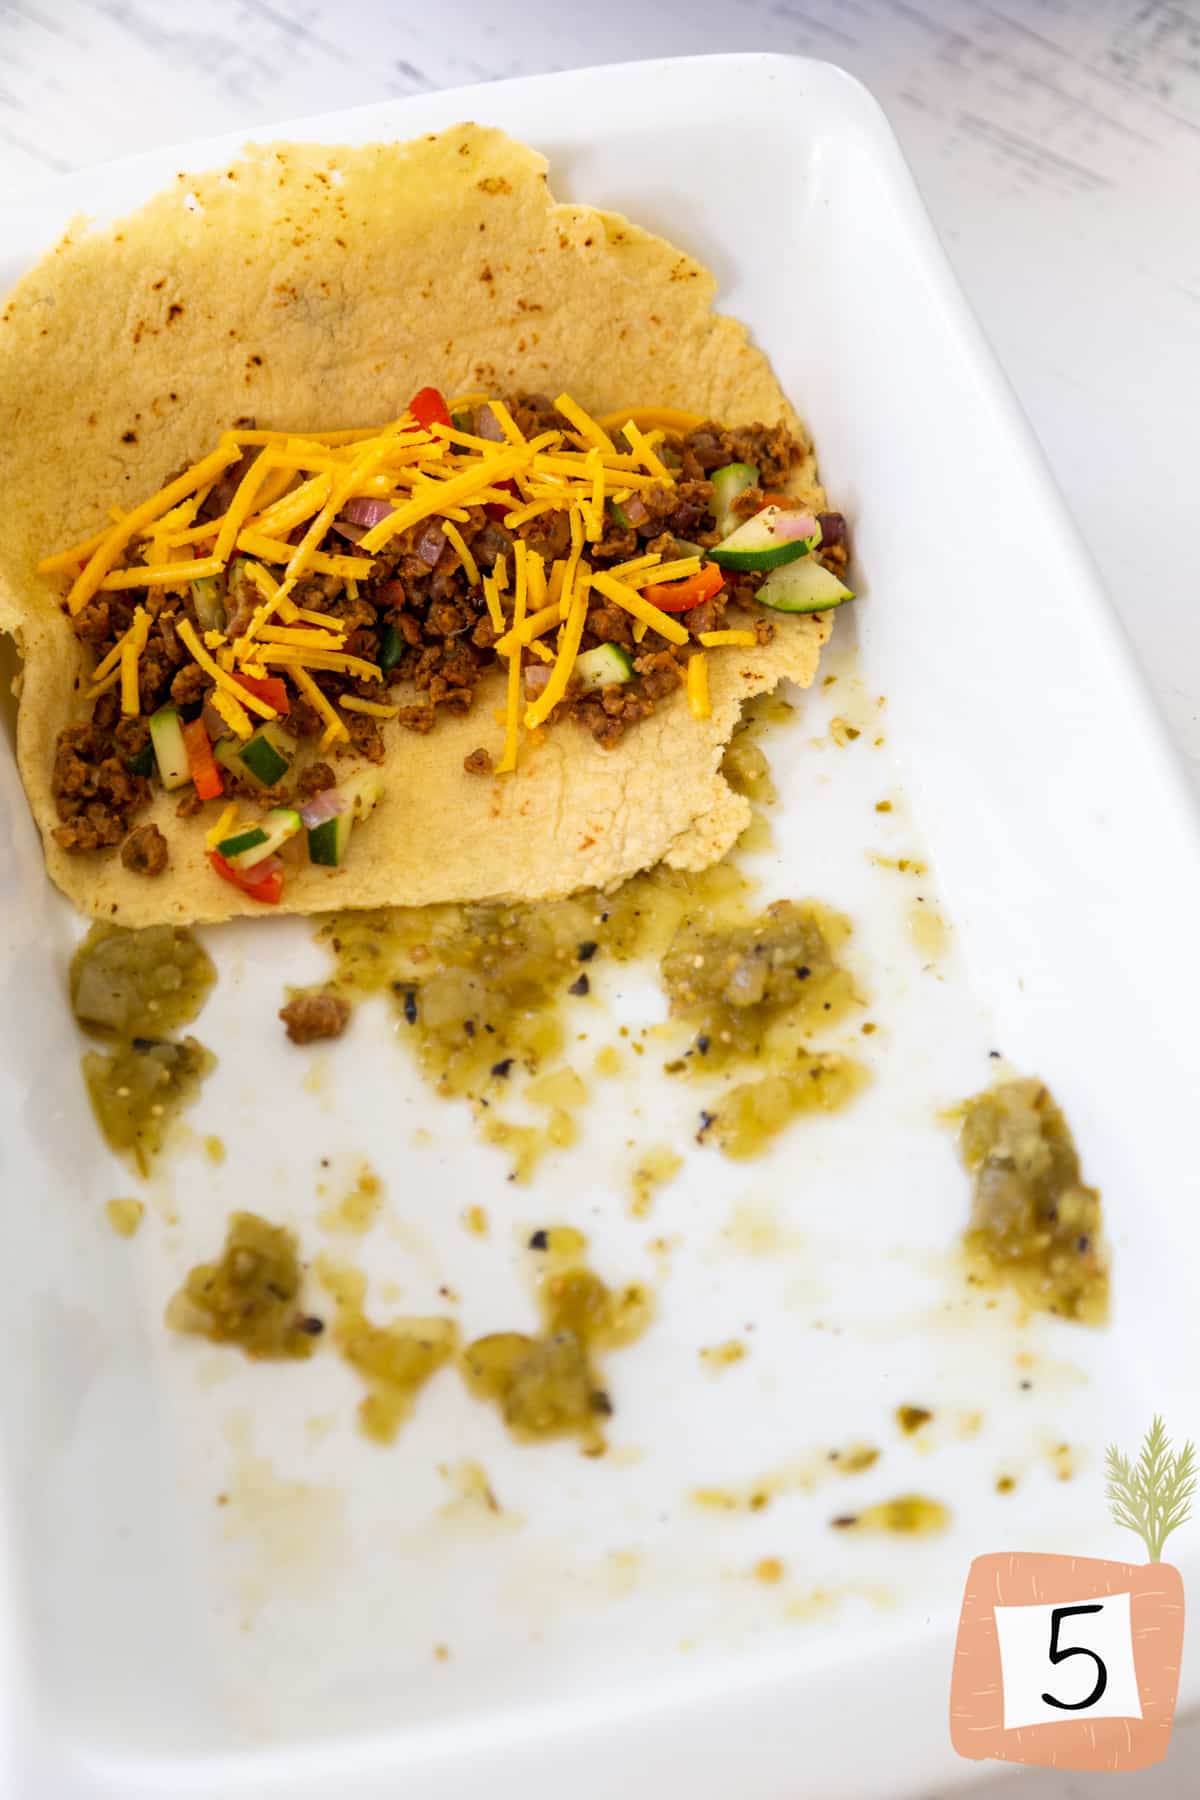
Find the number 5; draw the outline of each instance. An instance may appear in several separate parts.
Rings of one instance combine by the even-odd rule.
[[[1083,1646],[1059,1648],[1059,1631],[1062,1620],[1074,1615],[1093,1614],[1103,1611],[1102,1603],[1057,1607],[1052,1610],[1049,1655],[1050,1664],[1056,1665],[1074,1656],[1082,1655],[1090,1658],[1096,1666],[1096,1680],[1093,1689],[1085,1698],[1075,1702],[1065,1702],[1045,1692],[1041,1697],[1044,1703],[1065,1710],[1084,1710],[1098,1702],[1105,1692],[1108,1681],[1108,1673],[1104,1662],[1098,1653]]]

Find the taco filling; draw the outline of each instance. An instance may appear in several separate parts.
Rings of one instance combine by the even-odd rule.
[[[786,487],[805,450],[785,425],[728,428],[681,412],[634,410],[594,419],[567,395],[445,396],[428,386],[383,430],[293,434],[247,428],[228,431],[211,453],[92,539],[43,559],[39,572],[72,577],[63,605],[92,661],[84,692],[91,716],[59,732],[52,781],[58,845],[75,855],[121,845],[124,866],[152,876],[166,865],[166,842],[156,827],[136,824],[156,789],[179,790],[181,816],[209,809],[208,851],[213,873],[267,904],[282,896],[285,843],[300,838],[311,863],[337,867],[383,790],[368,768],[384,763],[384,723],[425,735],[443,713],[468,715],[482,677],[497,667],[505,673],[504,746],[498,759],[482,744],[464,757],[464,769],[479,776],[513,773],[526,743],[568,718],[607,750],[680,687],[695,718],[710,716],[706,651],[770,643],[773,610],[819,612],[845,600],[846,532],[841,514],[810,512]]]

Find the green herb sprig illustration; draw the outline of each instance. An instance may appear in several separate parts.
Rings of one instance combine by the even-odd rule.
[[[1156,1415],[1145,1437],[1138,1460],[1133,1463],[1111,1444],[1106,1457],[1106,1493],[1114,1522],[1143,1538],[1150,1562],[1160,1562],[1166,1538],[1189,1518],[1199,1475],[1194,1444],[1188,1440],[1179,1452],[1174,1452],[1162,1418]]]

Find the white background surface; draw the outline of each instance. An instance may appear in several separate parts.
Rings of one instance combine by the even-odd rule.
[[[0,6],[0,192],[16,198],[65,169],[171,141],[430,87],[642,56],[762,47],[828,57],[859,75],[886,105],[960,276],[1052,460],[1069,502],[1101,565],[1167,718],[1194,773],[1200,772],[1200,616],[1195,605],[1194,496],[1200,445],[1200,10],[1155,0],[926,0],[923,5],[883,0],[676,0],[598,7],[366,0],[271,5],[264,0],[214,0],[185,9],[139,0],[18,0]],[[1200,1733],[1181,1730],[1166,1768],[1123,1781],[1121,1790],[1162,1797],[1195,1791],[1200,1774]],[[1022,560],[1020,518],[1013,517],[1011,541],[979,549],[1012,560],[1014,628],[1035,632],[1038,611],[1055,603]],[[1029,1776],[1013,1784],[1027,1800],[1089,1800],[1112,1790],[1100,1779]],[[767,171],[786,207],[788,171]],[[714,118],[713,155],[719,155],[721,121]]]

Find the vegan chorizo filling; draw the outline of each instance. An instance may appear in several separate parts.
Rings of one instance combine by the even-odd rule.
[[[383,797],[384,726],[425,735],[443,714],[470,714],[483,676],[505,675],[504,750],[498,761],[482,746],[464,760],[468,772],[500,776],[516,771],[525,745],[568,718],[607,750],[680,688],[694,718],[710,715],[707,656],[765,645],[773,637],[772,611],[819,613],[845,600],[846,532],[841,514],[811,512],[785,488],[805,449],[785,425],[727,428],[707,419],[634,410],[595,420],[566,394],[445,397],[428,386],[383,430],[296,435],[250,428],[226,433],[211,453],[92,539],[42,559],[41,573],[71,576],[63,605],[91,660],[85,695],[91,716],[59,731],[52,778],[57,844],[73,855],[121,846],[124,866],[153,876],[166,867],[167,845],[156,827],[134,823],[158,789],[178,793],[185,817],[206,809],[211,873],[264,904],[279,903],[295,843],[313,864],[337,868],[349,853],[351,833]]]

